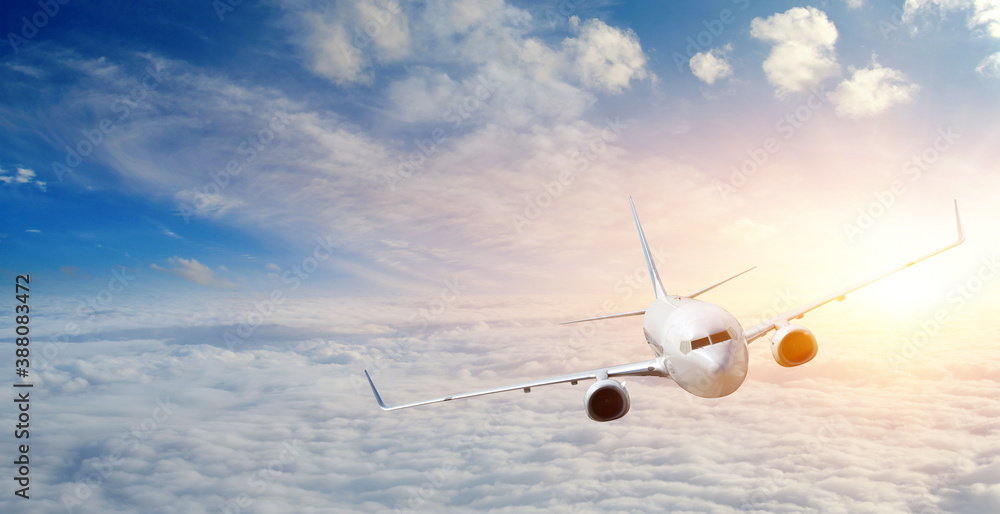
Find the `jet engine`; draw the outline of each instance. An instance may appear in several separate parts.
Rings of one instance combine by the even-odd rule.
[[[804,364],[813,359],[818,352],[818,345],[816,337],[808,328],[800,325],[787,325],[777,330],[771,338],[771,349],[773,357],[778,364],[785,367],[792,367]]]
[[[585,396],[585,404],[588,416],[594,421],[605,422],[621,418],[629,411],[631,401],[624,385],[614,380],[605,378],[591,385]]]

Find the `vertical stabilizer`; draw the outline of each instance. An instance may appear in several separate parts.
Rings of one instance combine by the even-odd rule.
[[[653,286],[656,298],[663,299],[667,296],[661,282],[650,251],[640,223],[631,196],[629,200],[637,228]]]

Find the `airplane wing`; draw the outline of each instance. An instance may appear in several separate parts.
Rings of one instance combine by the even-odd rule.
[[[531,388],[568,382],[574,385],[579,381],[603,378],[605,373],[608,378],[627,376],[650,376],[669,377],[669,375],[656,359],[645,361],[614,366],[558,376],[468,393],[464,393],[428,400],[392,406],[385,405],[366,369],[365,373],[373,393],[380,407],[384,410],[393,410],[429,404],[522,389],[526,393],[530,392]]]
[[[902,265],[826,296],[804,306],[788,311],[766,321],[751,327],[745,330],[746,337],[748,344],[772,330],[788,324],[789,321],[800,318],[806,313],[835,300],[841,301],[845,299],[846,295],[919,262],[943,252],[964,242],[965,237],[959,214],[956,199],[955,204],[955,211],[958,235],[956,241],[948,245]]]

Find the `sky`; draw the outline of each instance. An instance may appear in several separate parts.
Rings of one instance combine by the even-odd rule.
[[[999,205],[1000,5],[995,1],[661,2],[236,1],[111,3],[73,0],[0,7],[0,274],[8,284],[29,273],[38,404],[37,496],[28,503],[6,493],[0,507],[35,512],[250,512],[392,510],[627,511],[661,503],[679,511],[997,511],[1000,506],[995,348],[991,314],[1000,306]],[[953,241],[955,199],[969,240],[959,247],[806,317],[822,346],[817,360],[792,371],[776,366],[764,342],[751,346],[751,376],[735,396],[715,401],[693,400],[672,384],[638,378],[630,415],[610,424],[589,423],[571,388],[383,414],[359,380],[371,368],[390,399],[414,399],[648,358],[636,319],[609,321],[582,332],[555,326],[556,321],[643,308],[653,298],[627,201],[632,196],[667,290],[684,295],[755,265],[757,269],[707,296],[750,324]],[[14,294],[0,302],[3,370],[14,368]]]

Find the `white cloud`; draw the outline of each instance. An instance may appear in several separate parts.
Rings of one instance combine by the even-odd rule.
[[[30,184],[34,183],[43,192],[47,190],[47,182],[35,180],[36,174],[33,170],[21,167],[17,167],[15,175],[7,175],[7,170],[0,168],[0,183],[11,184]]]
[[[733,71],[732,67],[726,58],[726,53],[732,49],[732,45],[726,45],[726,47],[713,49],[695,54],[690,61],[690,67],[694,75],[701,80],[710,85],[716,81],[733,75]]]
[[[177,256],[168,258],[169,268],[162,267],[156,264],[151,264],[151,268],[158,271],[174,275],[194,283],[205,286],[214,287],[234,287],[234,284],[227,279],[216,276],[212,270],[195,259],[186,259]]]
[[[578,37],[565,40],[563,45],[570,55],[570,65],[584,86],[618,94],[624,89],[628,88],[632,80],[641,80],[649,76],[649,72],[644,68],[647,60],[636,35],[631,29],[622,30],[608,25],[597,19],[589,19],[580,26]],[[578,20],[572,24],[578,27]]]
[[[175,194],[175,199],[179,204],[182,215],[188,216],[193,214],[201,216],[214,215],[221,215],[233,208],[243,205],[242,199],[234,198],[229,198],[218,193],[207,193],[195,190],[183,190]]]
[[[802,320],[821,337],[818,358],[799,368],[780,368],[763,341],[751,345],[751,374],[738,392],[723,399],[697,399],[663,378],[628,379],[632,409],[623,419],[602,425],[588,420],[581,402],[589,382],[553,386],[388,412],[379,410],[360,370],[370,369],[384,399],[390,403],[421,399],[649,357],[649,348],[635,340],[642,327],[638,319],[603,325],[584,337],[552,323],[599,307],[606,297],[462,297],[440,309],[428,298],[289,298],[230,350],[221,336],[258,301],[219,294],[179,298],[117,298],[99,315],[75,319],[76,299],[55,298],[46,308],[50,327],[74,321],[81,331],[65,346],[42,342],[32,377],[49,414],[38,417],[32,440],[47,451],[31,461],[46,485],[45,493],[32,498],[33,513],[66,513],[65,499],[80,501],[74,512],[157,512],[165,505],[189,513],[246,512],[376,512],[412,509],[419,512],[551,512],[554,504],[567,511],[644,511],[651,502],[690,512],[998,512],[995,424],[1000,353],[990,334],[992,311],[969,312],[918,349],[908,348],[883,319],[863,326],[817,312]],[[23,499],[0,495],[0,512],[18,512]],[[887,364],[886,355],[912,351],[894,370]],[[15,356],[0,352],[0,367],[11,369]]]
[[[419,67],[411,70],[407,76],[390,84],[387,91],[387,98],[393,108],[392,112],[403,121],[407,122],[430,121],[442,121],[449,104],[455,102],[456,94],[463,89],[443,71],[435,71],[425,67]]]
[[[976,71],[981,74],[988,77],[1000,77],[1000,52],[997,52],[987,57],[977,66]]]
[[[777,229],[771,226],[753,221],[746,217],[742,217],[726,225],[722,230],[723,235],[741,243],[752,244],[773,236],[777,233]]]
[[[855,119],[873,116],[882,112],[894,105],[908,103],[919,89],[918,85],[909,83],[903,73],[897,70],[881,67],[874,59],[871,67],[854,70],[851,78],[842,82],[829,96],[835,106],[837,115]]]
[[[837,29],[824,12],[812,7],[795,7],[783,13],[775,14],[765,19],[755,17],[751,23],[751,37],[775,44],[762,66],[769,82],[775,86],[778,96],[806,90],[821,83],[825,79],[838,75],[840,71],[834,47],[838,36]]]
[[[396,2],[379,2],[375,0],[354,0],[336,4],[328,13],[310,13],[302,15],[309,33],[306,42],[307,51],[311,54],[313,71],[342,86],[371,83],[373,79],[372,62],[394,62],[407,56],[412,51],[408,16]]]
[[[850,9],[859,9],[864,6],[865,0],[845,0],[846,5]]]
[[[6,63],[6,65],[9,68],[20,73],[31,76],[35,78],[42,78],[43,75],[40,69],[30,66],[17,64],[10,62]]]
[[[1000,39],[1000,1],[996,0],[907,0],[904,6],[903,19],[910,22],[919,14],[937,9],[942,13],[950,11],[968,11],[968,17],[967,24],[970,30],[981,29],[990,37]]]

